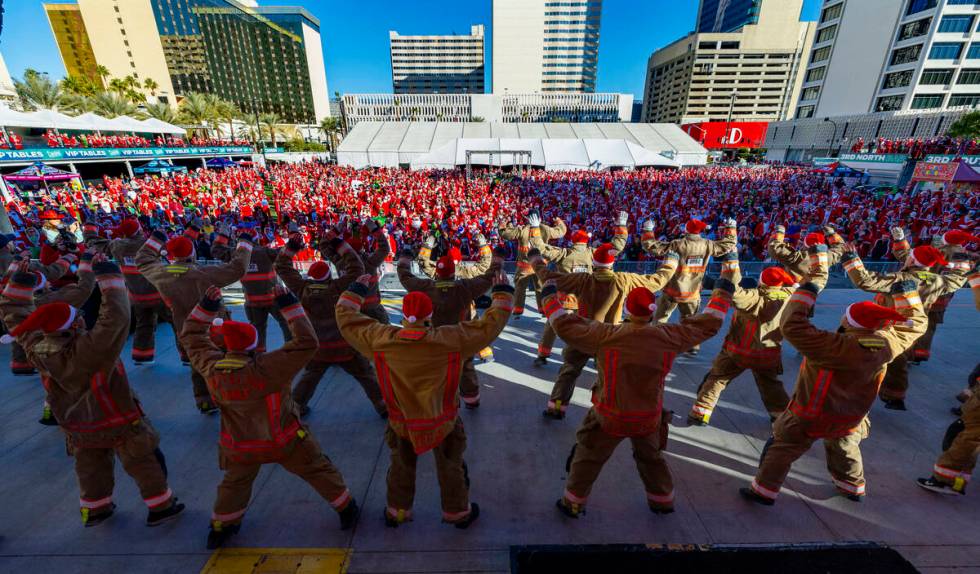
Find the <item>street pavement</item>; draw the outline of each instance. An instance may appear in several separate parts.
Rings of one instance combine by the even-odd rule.
[[[749,372],[732,382],[707,428],[686,428],[685,418],[699,384],[721,344],[722,334],[703,345],[700,356],[678,358],[668,379],[665,406],[675,411],[667,456],[676,483],[676,513],[664,517],[651,514],[627,443],[623,443],[604,469],[589,500],[588,513],[578,521],[562,518],[553,505],[564,487],[566,461],[577,427],[587,410],[594,366],[586,368],[565,421],[545,420],[540,416],[560,364],[559,351],[544,369],[531,366],[543,321],[535,312],[511,322],[493,346],[496,361],[478,366],[483,402],[477,411],[463,411],[472,499],[481,505],[481,518],[466,531],[441,524],[437,483],[431,454],[419,461],[414,521],[392,530],[382,524],[388,451],[383,441],[384,426],[352,377],[333,369],[319,385],[307,423],[362,505],[362,516],[354,531],[340,532],[336,515],[313,490],[279,466],[266,465],[255,482],[251,506],[233,548],[214,555],[204,548],[209,517],[220,475],[217,453],[218,416],[200,416],[193,405],[188,368],[180,366],[169,325],[159,328],[156,364],[133,367],[127,350],[123,353],[130,381],[161,436],[173,490],[188,507],[181,519],[154,529],[144,527],[145,508],[133,483],[117,465],[116,516],[96,529],[80,527],[77,483],[59,429],[37,425],[44,393],[38,377],[15,378],[5,372],[10,347],[0,349],[0,499],[4,510],[0,530],[0,572],[132,572],[136,573],[241,572],[508,572],[511,545],[633,543],[762,544],[816,542],[875,541],[894,547],[924,572],[980,572],[980,490],[964,497],[938,496],[915,487],[914,478],[928,475],[952,416],[948,411],[979,357],[980,334],[970,293],[964,290],[954,299],[936,337],[931,361],[912,368],[908,412],[889,411],[874,405],[870,438],[862,444],[868,481],[868,500],[859,504],[837,497],[818,444],[796,464],[776,506],[767,509],[743,501],[736,492],[752,478],[770,425]],[[818,298],[816,323],[834,330],[846,304],[868,297],[854,290],[827,290]],[[783,353],[785,386],[791,390],[801,358],[788,344]],[[271,323],[270,348],[282,341],[275,323]],[[397,292],[389,309],[397,321]],[[243,321],[242,308],[232,310]]]

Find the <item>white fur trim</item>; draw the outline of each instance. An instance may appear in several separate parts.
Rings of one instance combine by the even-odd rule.
[[[212,325],[216,327],[221,327],[219,326],[223,325],[224,321],[221,317],[217,317],[212,321]]]
[[[69,316],[67,320],[61,327],[56,330],[58,331],[62,331],[66,330],[71,327],[72,324],[75,320],[77,316],[77,311],[74,307],[70,306],[70,312]]]
[[[0,344],[4,344],[7,345],[11,344],[15,341],[14,337],[8,334],[4,334],[3,336],[0,336]]]
[[[845,317],[849,325],[855,328],[864,329],[868,328],[858,323],[852,316],[850,312],[852,306],[848,306],[845,312]]]
[[[417,317],[415,316],[407,316],[406,319],[409,323],[414,323],[417,321]]]

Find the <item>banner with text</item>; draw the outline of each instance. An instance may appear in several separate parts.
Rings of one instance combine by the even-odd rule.
[[[98,160],[106,160],[151,159],[172,157],[201,156],[249,155],[253,153],[253,149],[248,146],[216,146],[214,147],[178,147],[156,148],[62,148],[40,149],[10,150],[0,150],[0,162]]]

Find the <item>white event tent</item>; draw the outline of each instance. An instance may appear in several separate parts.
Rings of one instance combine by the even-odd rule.
[[[68,130],[99,132],[123,132],[173,134],[184,135],[185,129],[154,118],[142,121],[126,116],[120,116],[110,119],[91,112],[74,117],[52,110],[41,110],[30,112],[22,112],[14,110],[8,107],[0,106],[0,126],[8,128],[30,128]]]

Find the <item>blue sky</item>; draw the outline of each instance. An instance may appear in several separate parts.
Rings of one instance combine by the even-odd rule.
[[[406,34],[468,33],[471,24],[485,24],[487,37],[488,77],[491,52],[491,0],[259,0],[260,5],[303,5],[321,20],[321,31],[329,90],[354,93],[375,92],[391,92],[388,30],[393,29]],[[693,29],[699,3],[695,0],[605,0],[602,13],[598,82],[597,91],[642,94],[647,59],[651,52],[671,42]],[[9,0],[4,3],[5,11],[0,39],[0,49],[13,76],[19,78],[28,66],[61,78],[65,72],[40,0]],[[815,20],[819,14],[820,0],[805,0],[803,20]]]

